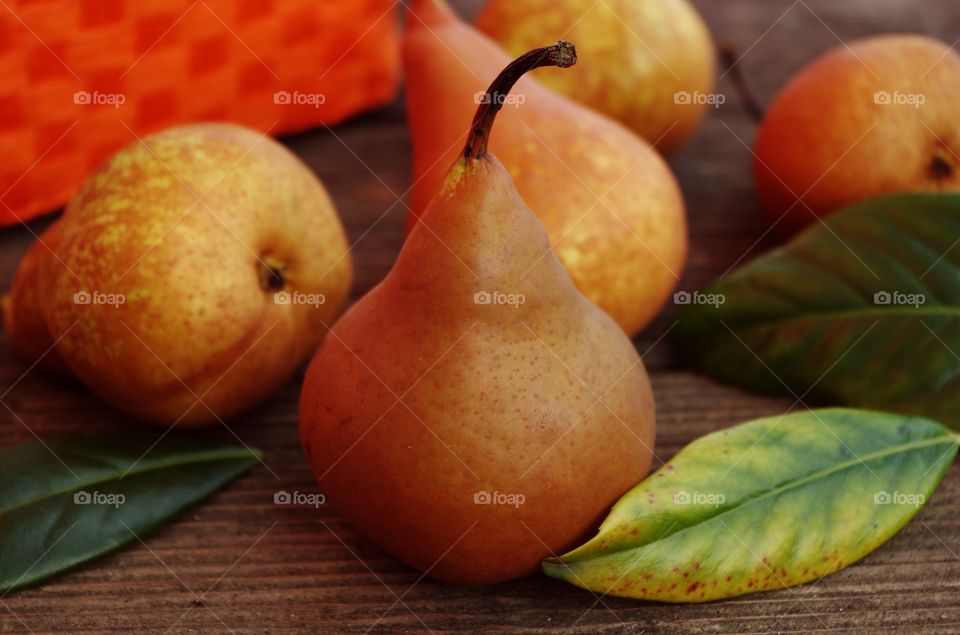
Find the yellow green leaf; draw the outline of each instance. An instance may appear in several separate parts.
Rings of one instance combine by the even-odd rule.
[[[563,556],[544,561],[545,573],[593,591],[619,596],[671,602],[699,602],[791,586],[814,580],[852,564],[877,548],[904,526],[930,497],[957,452],[958,437],[942,425],[925,418],[850,409],[824,409],[756,420],[697,439],[617,502],[593,539]]]

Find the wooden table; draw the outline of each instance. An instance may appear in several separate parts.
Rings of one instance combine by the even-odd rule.
[[[895,538],[855,566],[803,587],[701,605],[671,605],[602,598],[541,576],[485,588],[454,588],[423,578],[365,540],[329,510],[273,505],[275,490],[316,490],[301,454],[296,431],[298,380],[231,427],[247,444],[263,449],[265,461],[212,499],[131,547],[35,589],[12,594],[0,600],[0,630],[14,632],[162,631],[211,633],[412,632],[428,628],[436,632],[717,633],[802,632],[960,632],[960,469],[953,467],[928,506]],[[766,102],[798,66],[843,40],[888,31],[924,31],[952,44],[960,34],[960,6],[949,0],[697,0],[718,40],[729,40],[745,55],[743,65]],[[352,297],[358,298],[386,274],[400,246],[405,207],[395,201],[410,185],[410,144],[400,101],[330,130],[307,133],[285,140],[324,180],[339,207],[355,247],[357,278]],[[693,244],[682,287],[701,288],[745,256],[770,247],[766,240],[754,245],[766,227],[752,193],[750,148],[756,130],[728,77],[717,86],[727,102],[711,114],[687,148],[669,159],[685,191]],[[697,436],[752,418],[782,412],[793,400],[757,397],[716,383],[685,370],[661,335],[672,323],[671,306],[636,342],[652,374],[658,410],[657,454],[665,460]],[[20,419],[0,408],[2,443],[25,441],[38,434],[123,427],[125,421],[74,383],[28,372],[4,400]],[[6,283],[33,237],[25,227],[0,231],[0,278]],[[0,385],[6,391],[25,371],[0,338]],[[458,3],[470,14],[477,2]]]

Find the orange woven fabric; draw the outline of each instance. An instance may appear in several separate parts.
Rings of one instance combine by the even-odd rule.
[[[335,123],[354,113],[391,100],[397,88],[399,71],[396,3],[388,0],[8,0],[0,8],[0,203],[0,225],[16,223],[63,205],[92,168],[114,151],[147,134],[182,122],[206,120],[232,121],[275,134]]]

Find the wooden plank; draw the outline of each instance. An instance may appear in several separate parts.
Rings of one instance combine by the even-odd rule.
[[[931,502],[903,532],[861,563],[808,586],[705,605],[681,606],[602,598],[541,576],[476,590],[446,586],[421,577],[362,538],[328,509],[296,508],[273,505],[273,492],[316,489],[300,454],[296,426],[299,377],[268,402],[230,426],[241,440],[264,450],[264,463],[225,491],[134,546],[38,588],[0,598],[0,632],[100,632],[105,631],[279,633],[354,632],[484,632],[654,633],[875,632],[960,633],[960,475],[954,466]],[[952,43],[960,36],[960,7],[946,0],[929,0],[921,5],[910,0],[698,0],[717,38],[732,41],[745,56],[743,64],[766,101],[800,65],[843,40],[886,31],[924,31]],[[409,187],[410,145],[401,103],[329,130],[319,130],[285,140],[323,178],[338,205],[353,241],[357,280],[352,297],[359,297],[386,274],[401,244],[405,207],[395,200]],[[718,88],[728,99],[707,121],[688,148],[671,158],[689,205],[692,248],[682,287],[699,289],[741,259],[772,245],[752,194],[750,146],[756,127],[741,108],[729,80],[722,80]],[[685,370],[661,335],[673,322],[669,306],[637,342],[652,373],[658,408],[657,458],[664,461],[695,437],[750,418],[782,412],[794,406],[794,399],[760,397],[719,385]],[[122,430],[128,423],[93,398],[76,382],[29,373],[13,358],[7,341],[0,338],[0,385],[3,391],[16,384],[3,400],[17,416],[0,407],[0,443],[25,442],[37,434],[99,429]],[[0,280],[9,282],[18,259],[46,222],[0,231]],[[457,3],[469,14],[479,3]]]

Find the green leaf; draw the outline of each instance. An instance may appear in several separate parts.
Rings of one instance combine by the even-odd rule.
[[[957,452],[958,436],[929,419],[851,409],[825,409],[756,420],[697,439],[617,502],[594,539],[565,555],[544,561],[544,572],[584,588],[613,595],[671,602],[700,602],[800,584],[826,575],[857,561],[891,537],[916,514],[935,489]]]
[[[953,194],[910,194],[873,199],[838,212],[795,238],[785,246],[764,255],[718,281],[703,294],[695,294],[679,314],[671,336],[695,367],[723,381],[765,392],[785,392],[826,405],[847,405],[928,416],[960,430],[960,196]],[[709,294],[720,300],[708,305]]]
[[[244,447],[191,436],[166,435],[157,443],[157,435],[135,434],[62,437],[7,447],[0,450],[0,591],[5,593],[46,580],[82,563],[115,550],[139,538],[248,470],[259,460],[259,455]]]

